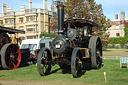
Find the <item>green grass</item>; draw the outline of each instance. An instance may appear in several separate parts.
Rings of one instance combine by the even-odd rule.
[[[119,60],[104,60],[104,67],[98,70],[93,70],[87,71],[85,72],[84,70],[84,75],[83,75],[79,78],[73,78],[71,73],[69,72],[65,73],[60,69],[58,65],[56,65],[52,67],[52,73],[50,75],[43,77],[41,77],[38,73],[36,65],[27,66],[27,67],[18,68],[14,70],[0,70],[0,80],[13,80],[21,82],[25,82],[29,81],[32,82],[30,81],[38,82],[42,81],[47,82],[52,82],[52,81],[56,82],[60,82],[62,83],[67,82],[71,83],[70,82],[86,84],[93,85],[104,85],[102,84],[109,85],[127,85],[128,83],[128,68],[120,68],[120,64]],[[107,83],[104,82],[104,77],[103,72],[106,72],[107,74]]]

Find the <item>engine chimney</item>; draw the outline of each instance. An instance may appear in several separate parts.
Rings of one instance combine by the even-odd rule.
[[[21,7],[21,11],[25,11],[25,5],[22,5]]]
[[[118,14],[115,14],[115,19],[118,19]]]
[[[121,20],[125,20],[125,12],[123,11],[121,11]]]
[[[50,4],[49,11],[52,11],[52,6]]]
[[[65,5],[64,7],[63,3],[59,3],[58,7],[57,5],[58,13],[58,34],[59,34],[63,33],[64,21],[64,9]]]
[[[2,13],[5,13],[6,11],[6,4],[3,3],[2,6]]]
[[[46,12],[47,8],[47,0],[43,0],[43,8]]]
[[[32,0],[29,0],[29,9],[32,9]]]
[[[7,10],[7,12],[12,12],[12,7],[8,7]]]

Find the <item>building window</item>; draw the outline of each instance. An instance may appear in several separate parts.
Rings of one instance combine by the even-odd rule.
[[[35,16],[29,16],[27,17],[26,18],[27,23],[29,21],[35,21]]]
[[[117,26],[116,25],[116,29],[119,29],[121,27]]]
[[[26,21],[29,21],[29,17],[26,17]]]
[[[5,21],[6,25],[8,22],[8,20],[6,18]]]
[[[35,30],[35,26],[33,25],[28,25],[27,27],[26,25],[27,32],[34,32]]]
[[[11,22],[12,23],[14,23],[14,19],[12,17]]]
[[[33,36],[27,36],[27,39],[34,39]]]
[[[3,20],[0,20],[0,24],[3,24]]]
[[[27,32],[33,32],[33,28],[27,28]]]
[[[14,19],[12,18],[8,18],[10,19],[5,19],[5,23],[7,24],[11,24],[14,23]]]
[[[116,33],[116,36],[119,37],[120,35],[120,33]]]
[[[19,23],[23,23],[23,18],[19,18]]]
[[[24,31],[24,26],[19,26],[19,29]]]

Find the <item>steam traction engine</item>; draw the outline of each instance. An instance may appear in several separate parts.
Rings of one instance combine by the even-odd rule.
[[[9,37],[6,33],[12,34],[19,33],[25,33],[25,32],[20,30],[4,27],[0,26],[0,65],[5,69],[15,69],[19,66],[21,59],[21,55],[20,50],[17,44],[13,44],[11,43],[11,39]]]
[[[73,77],[80,77],[81,75],[82,69],[83,69],[87,68],[83,66],[84,62],[85,64],[87,60],[90,60],[90,64],[92,69],[97,69],[101,68],[102,64],[102,46],[101,39],[97,36],[92,36],[92,27],[94,26],[101,27],[95,23],[85,19],[71,19],[64,22],[64,5],[61,4],[57,6],[58,10],[58,36],[52,41],[51,45],[51,49],[46,48],[42,48],[39,52],[37,61],[37,65],[38,71],[41,76],[47,75],[50,71],[51,70],[51,66],[57,63],[63,69],[71,69],[71,74],[72,72]]]

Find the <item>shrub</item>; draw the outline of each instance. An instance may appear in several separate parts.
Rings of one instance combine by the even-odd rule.
[[[40,36],[41,39],[43,35],[45,37],[55,38],[56,36],[56,34],[50,33],[41,33]]]

